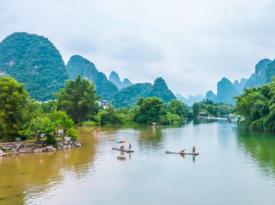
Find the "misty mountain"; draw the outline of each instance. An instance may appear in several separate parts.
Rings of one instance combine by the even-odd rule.
[[[129,79],[125,78],[122,82],[120,79],[120,76],[114,71],[113,71],[110,73],[109,80],[110,81],[114,84],[115,84],[118,89],[121,90],[123,88],[130,86],[132,84]]]
[[[248,79],[243,78],[239,81],[234,81],[234,83],[233,83],[225,77],[220,80],[217,84],[217,94],[215,95],[213,91],[208,91],[206,94],[206,98],[215,102],[220,102],[229,104],[233,104],[235,101],[234,97],[238,96],[238,95],[242,94],[243,90],[255,87],[258,87],[266,83],[267,83],[271,82],[272,78],[275,74],[275,60],[272,61],[268,59],[261,59],[256,65],[253,73],[252,73]]]

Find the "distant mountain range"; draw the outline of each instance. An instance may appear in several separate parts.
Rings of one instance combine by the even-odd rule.
[[[114,71],[113,71],[110,73],[109,80],[110,81],[114,84],[115,84],[118,89],[121,90],[123,88],[125,88],[133,84],[131,82],[128,78],[126,78],[122,81],[120,80],[120,76]]]
[[[244,78],[239,81],[234,81],[233,83],[228,79],[224,77],[217,83],[217,94],[213,94],[215,93],[211,90],[206,93],[206,99],[211,100],[214,102],[220,102],[228,104],[234,104],[235,100],[234,98],[239,95],[245,90],[243,89],[247,89],[260,86],[271,81],[273,76],[275,75],[275,60],[266,59],[262,59],[256,64],[254,73],[252,73],[250,77],[248,79],[244,79]]]
[[[205,96],[201,95],[190,95],[187,97],[185,97],[180,94],[176,94],[177,99],[181,101],[190,106],[192,106],[194,103],[202,101],[204,98],[205,100]]]
[[[70,58],[66,66],[65,65],[61,55],[54,45],[46,38],[38,35],[22,32],[18,32],[12,34],[4,39],[0,44],[0,74],[10,75],[25,85],[25,87],[32,97],[37,100],[42,101],[53,99],[55,93],[59,91],[64,85],[66,80],[70,79],[74,79],[79,75],[94,83],[97,94],[103,99],[106,99],[113,102],[114,105],[118,107],[128,106],[134,104],[141,97],[155,96],[161,98],[164,102],[168,102],[176,97],[169,88],[163,78],[156,79],[153,85],[146,83],[133,84],[127,78],[121,81],[119,76],[116,72],[112,71],[108,79],[104,73],[100,72],[92,62],[79,55],[75,55]]]
[[[66,80],[70,79],[74,79],[79,75],[95,84],[95,88],[97,93],[102,99],[106,99],[110,101],[117,107],[129,106],[133,104],[141,97],[155,96],[161,98],[165,103],[176,98],[172,91],[168,87],[164,79],[158,77],[153,84],[147,83],[140,83],[134,84],[128,79],[121,80],[119,75],[113,70],[108,79],[103,72],[100,72],[92,62],[79,55],[75,55],[71,57],[66,66],[60,53],[54,45],[47,38],[38,35],[22,32],[18,32],[10,35],[3,40],[0,44],[0,75],[9,75],[13,77],[24,84],[27,90],[33,98],[39,101],[43,101],[53,99],[55,94],[64,86]],[[224,77],[217,84],[217,91],[216,95],[212,90],[207,92],[205,98],[213,101],[231,104],[235,102],[234,97],[241,94],[244,89],[255,87],[270,82],[275,73],[275,60],[263,59],[255,66],[255,72],[247,79],[232,82],[228,79]],[[202,100],[203,96],[190,96],[185,98],[177,94],[177,98],[189,105]]]

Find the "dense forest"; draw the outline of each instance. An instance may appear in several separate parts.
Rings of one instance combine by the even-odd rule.
[[[242,95],[237,97],[236,109],[239,114],[244,117],[243,123],[250,128],[254,130],[271,132],[275,132],[275,79],[269,84],[267,84],[260,87],[246,90]]]

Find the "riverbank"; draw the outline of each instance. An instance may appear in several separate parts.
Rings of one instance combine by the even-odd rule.
[[[36,142],[6,142],[0,143],[0,148],[3,152],[2,155],[16,154],[29,153],[49,152],[53,152],[57,150],[61,150],[74,148],[81,147],[81,143],[80,142],[68,140],[69,141],[63,141],[57,142],[57,144],[55,146],[51,145],[46,145],[42,143]]]

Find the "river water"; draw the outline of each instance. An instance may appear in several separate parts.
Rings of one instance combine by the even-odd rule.
[[[253,204],[270,205],[275,204],[275,136],[253,133],[240,129],[234,124],[224,122],[201,123],[190,123],[181,127],[165,127],[105,128],[81,128],[79,141],[84,145],[80,148],[52,153],[45,153],[29,154],[0,158],[0,205],[40,204],[53,205],[106,205],[141,205],[154,204],[158,205],[177,204],[208,205],[239,205]],[[118,140],[125,140],[131,143],[135,152],[131,154],[122,154],[111,149],[118,145]],[[166,150],[178,151],[184,148],[189,152],[195,144],[200,155],[196,157],[164,154]]]

